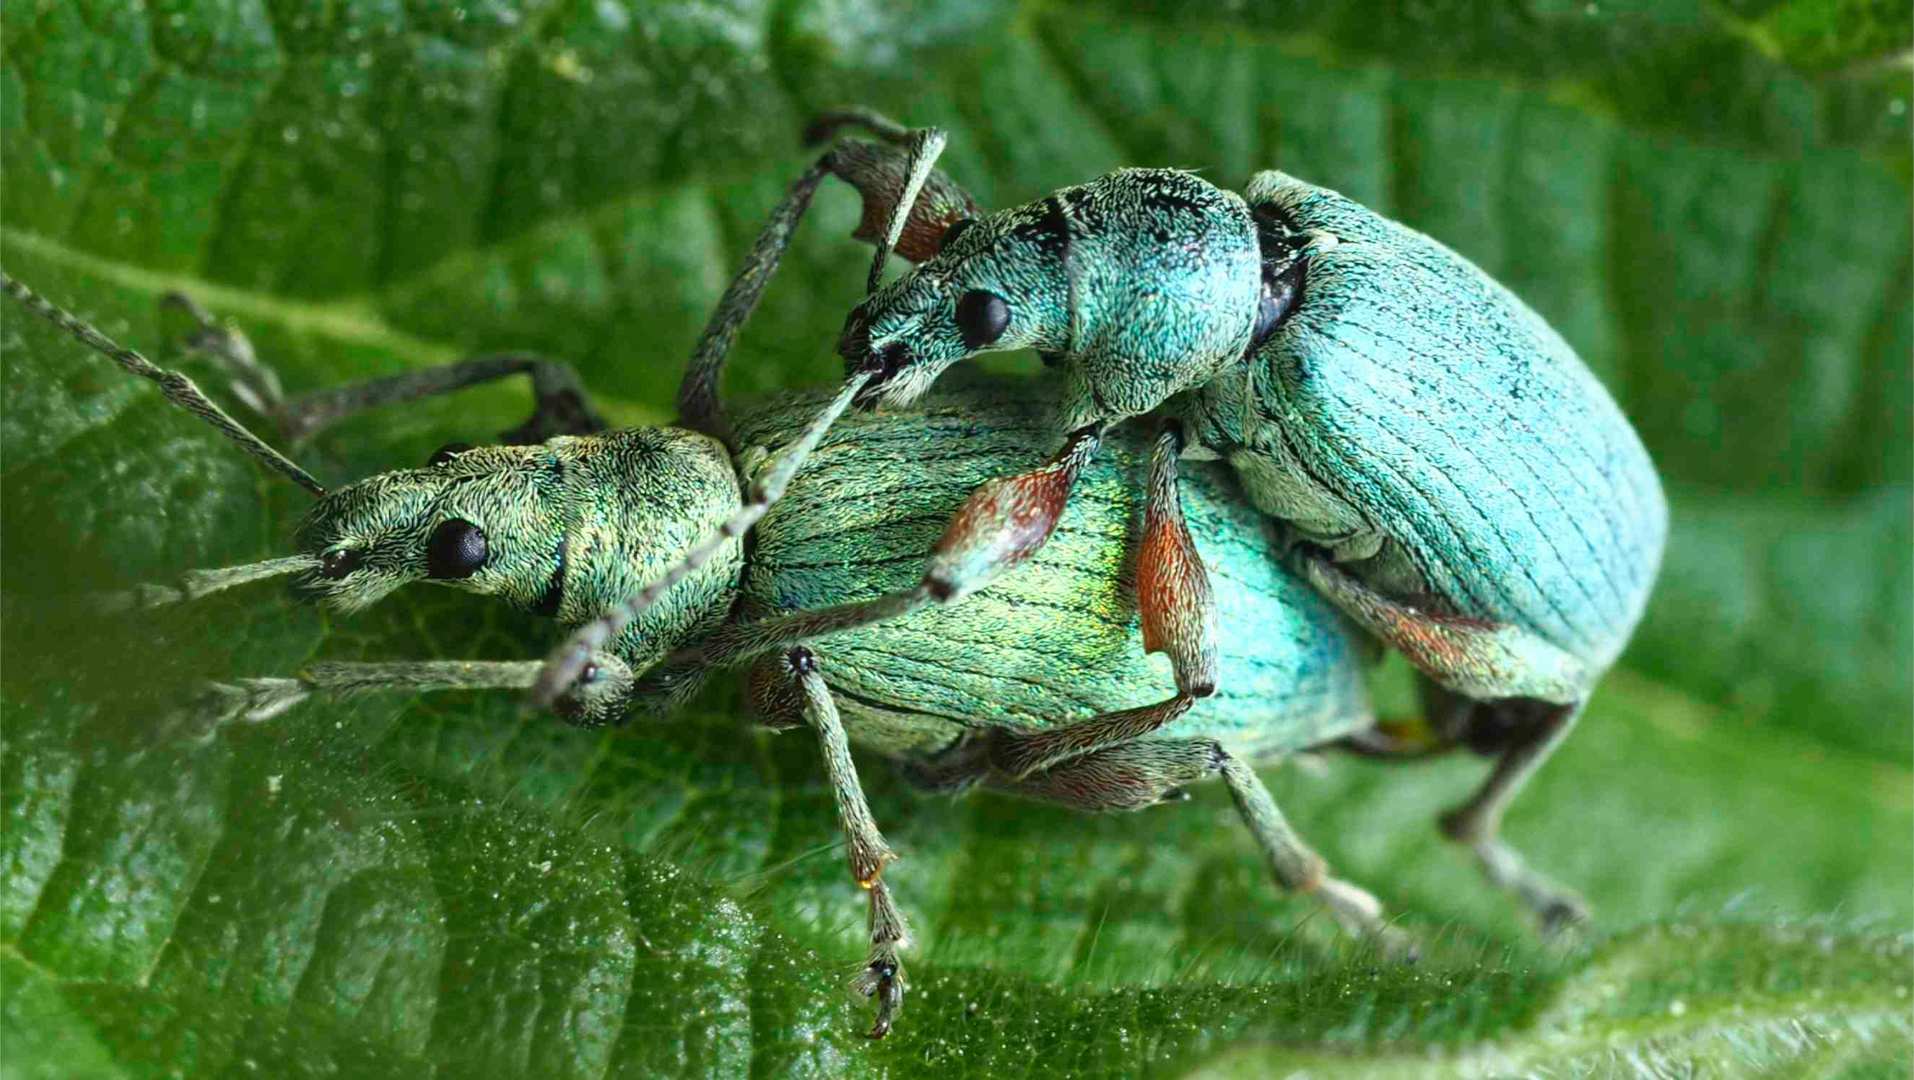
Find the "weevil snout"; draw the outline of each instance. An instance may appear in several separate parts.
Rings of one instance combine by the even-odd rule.
[[[895,337],[873,346],[867,305],[861,304],[850,312],[839,340],[838,351],[846,363],[847,374],[870,372],[872,376],[854,399],[854,405],[861,409],[871,409],[891,399],[895,391],[894,383],[898,375],[913,364],[913,353],[906,341]]]

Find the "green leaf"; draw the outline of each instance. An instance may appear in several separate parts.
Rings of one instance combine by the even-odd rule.
[[[529,2],[39,2],[11,9],[0,34],[0,260],[12,274],[219,392],[156,300],[177,287],[241,325],[295,391],[442,362],[477,349],[532,348],[573,361],[622,422],[662,422],[695,333],[771,203],[806,160],[794,132],[815,109],[857,99],[953,132],[946,167],[988,205],[1012,203],[1125,163],[1186,164],[1228,184],[1273,165],[1342,189],[1449,241],[1510,283],[1567,333],[1624,401],[1669,479],[1677,514],[1662,586],[1635,646],[1509,819],[1512,842],[1591,898],[1600,922],[1581,946],[1542,946],[1430,826],[1482,768],[1461,759],[1408,768],[1332,758],[1268,772],[1277,800],[1346,877],[1371,886],[1425,946],[1422,964],[1400,969],[1337,937],[1307,900],[1278,896],[1220,790],[1146,814],[1091,819],[991,795],[955,801],[914,794],[874,758],[861,762],[876,814],[905,858],[888,872],[917,929],[912,995],[896,1034],[873,1047],[846,987],[862,924],[813,744],[746,733],[734,688],[718,687],[686,716],[588,734],[525,716],[499,695],[374,696],[304,705],[268,724],[204,733],[205,682],[294,671],[309,659],[526,658],[548,647],[550,626],[429,589],[343,621],[300,608],[268,586],[130,620],[92,615],[87,595],[283,551],[302,499],[112,366],[8,306],[0,323],[0,650],[0,1028],[10,1075],[533,1073],[595,1075],[1163,1073],[1470,1076],[1531,1072],[1895,1075],[1909,1067],[1914,790],[1909,761],[1910,290],[1908,121],[1907,12],[1855,3],[1423,5],[1395,12],[1288,4],[1225,17],[1208,5],[1091,6]],[[836,333],[863,280],[852,196],[827,188],[741,349],[729,393],[830,382]],[[505,385],[345,424],[299,452],[329,482],[421,460],[442,441],[483,438],[523,419],[524,389]]]

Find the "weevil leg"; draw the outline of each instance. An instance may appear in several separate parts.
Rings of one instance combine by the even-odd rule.
[[[280,392],[276,375],[257,358],[248,339],[238,329],[218,321],[183,293],[169,293],[162,302],[186,311],[198,325],[188,344],[218,359],[234,376],[234,391],[251,407],[272,419],[287,439],[297,443],[348,417],[375,408],[447,394],[520,373],[531,378],[535,401],[533,414],[525,423],[500,435],[507,444],[536,444],[557,435],[597,433],[607,426],[592,407],[577,373],[564,363],[522,353],[484,355],[426,369],[319,390],[289,397]]]
[[[1416,667],[1446,687],[1472,699],[1487,701],[1509,698],[1532,698],[1564,705],[1581,700],[1589,676],[1585,663],[1536,635],[1509,624],[1428,611],[1378,593],[1316,551],[1305,551],[1298,555],[1299,568],[1313,587],[1381,641],[1403,653]]]
[[[695,348],[678,393],[679,424],[733,444],[731,428],[719,398],[719,383],[726,360],[741,328],[754,311],[823,179],[831,173],[829,152],[811,165],[794,181],[747,253],[744,265],[726,287]]]
[[[1182,788],[1214,776],[1220,767],[1220,748],[1208,740],[1147,740],[1096,749],[1035,772],[1021,775],[1009,770],[995,770],[985,777],[985,786],[1090,812],[1134,811],[1161,803]]]
[[[1138,708],[1103,714],[1045,731],[1032,734],[1005,732],[998,735],[992,748],[992,761],[996,768],[1012,778],[1024,778],[1111,747],[1131,743],[1167,725],[1186,713],[1195,702],[1195,698],[1180,693],[1159,703]]]
[[[1416,951],[1410,937],[1385,922],[1380,903],[1366,890],[1328,874],[1326,862],[1293,830],[1253,768],[1218,747],[1219,767],[1241,816],[1262,850],[1279,884],[1286,889],[1315,896],[1345,932],[1377,941],[1389,955],[1413,961]]]
[[[199,703],[210,728],[232,723],[256,723],[270,720],[312,697],[347,696],[384,691],[418,693],[454,690],[522,690],[532,684],[541,665],[536,661],[436,661],[384,662],[315,662],[289,677],[257,677],[210,683]],[[593,657],[591,676],[555,705],[555,712],[568,722],[582,726],[601,726],[612,721],[627,702],[634,680],[627,664],[609,653]]]
[[[1217,678],[1214,599],[1209,580],[1182,513],[1176,463],[1184,445],[1180,427],[1170,422],[1161,430],[1153,446],[1146,496],[1144,533],[1138,556],[1138,599],[1144,650],[1163,653],[1171,660],[1178,692],[1197,699],[1215,691]]]
[[[1074,432],[1055,456],[1034,471],[987,481],[973,492],[952,518],[932,552],[923,583],[939,601],[957,600],[987,585],[1001,573],[1025,561],[1048,541],[1061,517],[1076,479],[1101,444],[1101,426],[1091,425]]]
[[[817,666],[816,657],[803,647],[787,650],[778,660],[800,699],[792,702],[789,694],[773,696],[768,702],[801,709],[803,720],[816,732],[846,838],[849,864],[853,878],[869,895],[870,953],[855,985],[860,992],[876,1001],[876,1016],[869,1037],[880,1038],[887,1034],[901,1004],[905,983],[898,954],[909,946],[907,926],[881,876],[886,865],[897,857],[883,838],[866,802],[834,699]]]
[[[531,377],[535,399],[534,411],[524,424],[499,434],[501,442],[518,445],[535,444],[559,435],[583,435],[605,430],[606,425],[590,404],[579,378],[568,365],[526,354],[501,354],[476,357],[438,367],[311,392],[288,399],[276,415],[280,425],[293,440],[303,439],[349,416],[373,408],[446,394],[523,372]]]
[[[725,363],[742,327],[756,308],[825,176],[836,175],[856,189],[862,198],[862,216],[853,238],[882,245],[903,193],[921,182],[921,189],[898,228],[899,236],[892,250],[916,263],[932,256],[948,224],[979,212],[968,194],[932,165],[936,151],[920,156],[909,145],[913,132],[866,110],[849,110],[824,116],[807,128],[806,145],[831,140],[842,126],[861,126],[882,137],[885,143],[840,140],[797,177],[770,216],[720,300],[697,343],[678,395],[680,424],[732,443],[730,426],[719,397],[719,383]]]
[[[1503,815],[1524,784],[1569,734],[1582,708],[1581,704],[1560,705],[1524,700],[1476,703],[1473,720],[1479,734],[1485,726],[1505,743],[1487,779],[1467,801],[1442,815],[1438,824],[1446,837],[1471,849],[1488,881],[1520,900],[1537,918],[1545,934],[1552,934],[1588,919],[1587,905],[1580,897],[1528,866],[1521,856],[1498,836]]]
[[[1375,939],[1389,954],[1405,960],[1414,958],[1413,944],[1405,934],[1385,923],[1380,903],[1364,889],[1328,874],[1325,861],[1293,830],[1254,771],[1210,739],[1142,740],[1106,747],[1025,777],[998,776],[989,780],[992,787],[1093,812],[1142,809],[1174,797],[1181,788],[1221,773],[1245,822],[1283,889],[1314,896],[1348,934]]]
[[[220,322],[186,293],[170,290],[160,298],[162,306],[181,310],[196,326],[185,342],[187,346],[218,361],[232,380],[231,389],[248,407],[263,415],[272,416],[283,403],[284,394],[276,372],[269,366],[259,361],[249,338],[236,326]]]

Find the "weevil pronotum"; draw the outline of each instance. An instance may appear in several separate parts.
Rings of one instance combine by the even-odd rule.
[[[425,467],[393,471],[330,490],[172,371],[161,369],[0,274],[3,290],[128,368],[318,497],[298,535],[299,553],[243,566],[185,573],[176,586],[150,585],[116,598],[120,605],[164,604],[286,574],[306,599],[349,613],[419,580],[493,596],[572,626],[587,621],[678,560],[688,545],[737,509],[795,443],[811,447],[784,500],[754,526],[750,546],[730,540],[597,652],[554,708],[569,722],[594,726],[681,703],[717,668],[744,665],[754,707],[768,724],[814,730],[845,831],[852,875],[868,893],[870,950],[857,984],[877,1001],[873,1035],[885,1034],[901,1001],[905,921],[882,874],[893,855],[864,801],[849,743],[901,761],[908,776],[931,789],[995,788],[1088,810],[1139,809],[1220,774],[1280,885],[1314,895],[1343,928],[1404,948],[1368,892],[1335,877],[1289,825],[1251,766],[1374,731],[1361,670],[1372,649],[1356,627],[1281,561],[1274,527],[1243,500],[1221,467],[1198,463],[1179,479],[1178,433],[1120,435],[1076,476],[1080,493],[1025,568],[947,608],[899,613],[892,599],[946,518],[984,478],[1033,465],[1047,418],[1021,384],[971,387],[894,415],[856,415],[826,434],[816,421],[817,395],[770,402],[735,417],[741,455],[706,434],[675,428],[605,430],[566,367],[526,357],[490,358],[287,398],[238,332],[203,320],[195,342],[229,362],[241,393],[285,431],[307,434],[361,409],[444,392],[517,371],[532,374],[538,409],[504,446],[442,448]],[[214,687],[218,718],[265,720],[312,696],[382,689],[528,688],[539,661],[319,663],[292,677],[244,678]],[[1210,591],[1202,612],[1248,632],[1186,631],[1206,642],[1200,664],[1219,689],[1200,701],[1181,689],[1156,706],[1169,676],[1146,656],[1166,634],[1151,612],[1191,605],[1150,595],[1193,586]],[[1133,579],[1127,571],[1136,545],[1184,549],[1218,570],[1214,577]],[[1180,503],[1145,494],[1181,488]]]
[[[1337,194],[1274,171],[1256,174],[1240,197],[1184,170],[1128,169],[990,214],[934,166],[944,135],[906,129],[864,108],[824,116],[808,135],[835,143],[789,190],[712,319],[680,395],[681,423],[723,437],[728,428],[714,392],[726,353],[823,178],[835,174],[860,191],[866,212],[856,236],[880,242],[864,300],[850,312],[838,347],[850,371],[843,391],[862,405],[911,403],[951,364],[983,352],[1031,347],[1062,372],[1051,437],[1065,444],[1042,468],[986,482],[954,516],[918,579],[893,596],[899,606],[944,603],[981,586],[1043,545],[1082,469],[1112,425],[1154,410],[1182,421],[1194,451],[1226,459],[1253,504],[1286,527],[1286,558],[1327,598],[1420,669],[1428,727],[1419,739],[1372,739],[1369,750],[1389,756],[1462,741],[1497,758],[1484,784],[1440,822],[1446,835],[1472,849],[1487,877],[1526,903],[1548,929],[1585,917],[1582,901],[1528,866],[1498,836],[1501,817],[1523,783],[1568,733],[1594,686],[1630,637],[1658,572],[1667,514],[1654,465],[1614,401],[1561,337],[1511,293],[1453,250]],[[1179,579],[1191,586],[1165,592],[1156,628],[1187,696],[1215,689],[1203,668],[1201,569],[1177,543],[1145,544],[1138,556],[1143,581]],[[589,649],[661,596],[682,568],[674,568],[555,651],[538,685],[546,697],[565,685]],[[892,247],[917,265],[881,287],[879,272]],[[767,487],[727,527],[747,525],[778,492]],[[1153,507],[1174,504],[1173,486],[1152,491]],[[847,126],[877,141],[836,137]]]

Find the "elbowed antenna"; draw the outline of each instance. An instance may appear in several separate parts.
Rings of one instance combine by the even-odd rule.
[[[726,541],[740,537],[774,505],[825,434],[875,374],[870,370],[852,371],[843,386],[800,435],[764,472],[742,507],[713,532],[688,549],[679,562],[637,594],[578,629],[550,654],[531,691],[532,702],[547,709],[578,679],[594,652],[608,648],[619,634],[672,587],[710,559]],[[929,127],[909,134],[909,166],[875,254],[867,284],[867,295],[876,290],[888,258],[903,232],[912,209],[947,141],[943,130]],[[736,310],[750,310],[768,275],[757,275],[749,282],[750,295],[735,301]],[[809,201],[806,193],[797,210]],[[723,309],[716,318],[727,318]]]
[[[94,327],[43,298],[9,274],[0,269],[0,289],[14,298],[30,311],[62,329],[81,342],[112,359],[127,371],[156,384],[167,399],[203,420],[261,462],[321,498],[327,491],[307,472],[226,413],[183,374],[158,367],[141,354],[118,344]]]
[[[875,250],[867,281],[867,297],[878,290],[884,269],[906,226],[911,212],[947,141],[946,133],[935,127],[914,131],[909,138],[909,169],[885,231]]]

